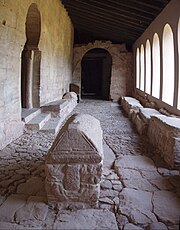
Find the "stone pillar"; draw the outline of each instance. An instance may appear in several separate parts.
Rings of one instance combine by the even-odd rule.
[[[53,206],[57,205],[61,208],[89,208],[94,207],[97,205],[100,192],[100,184],[102,172],[103,157],[102,134],[102,130],[99,121],[93,117],[87,114],[80,114],[78,115],[73,115],[66,123],[57,136],[47,156],[46,163],[46,190],[49,204]]]
[[[26,61],[27,65],[26,80],[26,108],[31,108],[33,107],[32,100],[33,96],[32,94],[33,78],[33,67],[34,51],[32,50],[28,50],[26,53]]]

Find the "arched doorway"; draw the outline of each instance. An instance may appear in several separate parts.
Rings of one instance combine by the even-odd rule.
[[[99,48],[95,48],[87,52],[84,56],[81,62],[82,69],[81,74],[81,97],[84,98],[89,98],[100,99],[109,100],[110,98],[110,92],[111,74],[112,62],[112,58],[108,51],[104,49]]]
[[[21,59],[22,57],[21,64],[22,62],[21,71],[21,99],[22,107],[24,108],[28,108],[39,107],[40,105],[39,93],[40,83],[40,67],[41,53],[39,50],[38,46],[40,38],[41,28],[41,20],[40,13],[38,9],[36,4],[32,3],[29,8],[26,19],[26,37],[27,39],[23,49]]]

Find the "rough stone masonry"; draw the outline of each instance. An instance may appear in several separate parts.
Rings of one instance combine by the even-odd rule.
[[[46,188],[49,204],[53,206],[57,205],[60,208],[68,208],[72,209],[77,208],[85,208],[96,207],[100,193],[100,184],[102,173],[103,154],[102,137],[102,131],[99,120],[87,114],[76,114],[69,118],[69,119],[56,138],[47,156],[46,163]]]

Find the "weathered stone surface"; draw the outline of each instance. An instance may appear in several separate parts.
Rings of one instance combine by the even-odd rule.
[[[118,214],[117,212],[116,217],[116,218],[119,229],[123,229],[124,225],[128,224],[129,223],[128,218],[124,215]]]
[[[25,228],[25,226],[23,225],[21,225],[13,223],[4,222],[0,222],[0,229],[3,230],[24,230]],[[40,230],[43,228],[39,226],[35,226],[37,227],[28,227],[28,230]]]
[[[156,115],[158,116],[153,116],[150,120],[148,132],[148,135],[150,143],[154,146],[160,151],[161,155],[166,162],[168,163],[169,167],[179,169],[180,165],[180,153],[179,149],[180,143],[180,118],[168,117],[164,115]]]
[[[59,204],[62,208],[74,204],[79,203],[83,204],[87,207],[95,206],[97,204],[100,192],[100,182],[102,174],[102,162],[103,158],[102,137],[102,131],[98,120],[91,116],[82,114],[83,115],[75,115],[69,119],[56,138],[48,154],[46,162],[46,189],[49,203],[53,205]]]
[[[26,205],[16,211],[15,218],[16,216],[16,222],[23,224],[23,223],[29,226],[35,226],[42,225],[43,221],[44,222],[48,212],[48,207],[45,202],[46,202],[46,198],[44,197],[32,196],[28,198]]]
[[[112,187],[112,183],[108,180],[106,180],[101,183],[101,188],[104,189],[111,189]]]
[[[77,102],[77,94],[74,92],[67,92],[67,94],[66,92],[64,96],[63,94],[63,99],[72,99]]]
[[[179,223],[179,217],[180,203],[180,199],[175,193],[167,191],[158,191],[154,193],[152,201],[153,203],[154,208],[154,212],[162,222],[166,223],[177,224]]]
[[[1,196],[0,194],[0,205],[4,202],[5,198],[5,196]]]
[[[79,210],[75,212],[69,212],[65,211],[59,213],[57,219],[54,224],[53,229],[69,229],[69,230],[73,228],[74,230],[77,229],[77,230],[82,229],[82,230],[87,229],[93,229],[91,230],[100,229],[109,229],[118,230],[118,229],[115,217],[113,213],[109,211],[105,210],[90,209],[86,209],[84,210]]]
[[[0,221],[8,221],[13,222],[14,220],[14,216],[16,211],[25,205],[26,203],[27,196],[23,195],[18,195],[14,194],[10,196],[6,199],[6,200],[0,207]]]
[[[143,228],[142,228],[130,223],[129,223],[125,225],[123,229],[124,230],[143,230]]]
[[[139,111],[140,108],[144,108],[143,107],[137,99],[130,97],[122,97],[121,100],[121,104],[123,108],[128,115],[131,120],[132,111]]]
[[[90,163],[94,162],[99,163],[101,162],[103,157],[102,136],[102,132],[99,121],[91,116],[86,114],[79,115],[75,115],[70,118],[65,125],[61,130],[53,144],[50,150],[47,158],[47,162],[50,163],[55,162],[57,165],[58,161],[61,163]],[[87,152],[85,157],[84,154],[85,150]]]
[[[110,199],[106,197],[102,198],[99,199],[100,202],[112,205],[115,204],[113,203],[115,202]]]
[[[108,197],[113,198],[118,196],[119,194],[119,192],[115,190],[109,189],[105,189],[107,190],[101,190],[100,195],[100,197]]]
[[[148,123],[150,118],[152,117],[150,116],[158,115],[162,114],[161,113],[155,109],[151,108],[140,108],[139,113],[140,117],[147,123]]]
[[[163,223],[161,222],[156,222],[149,224],[149,226],[147,228],[147,230],[168,230],[167,226]]]
[[[103,163],[103,167],[105,167],[109,169],[111,169],[113,165],[115,159],[115,155],[108,145],[104,142],[103,145],[104,159]]]
[[[170,182],[172,180],[169,178],[157,178],[159,179],[151,180],[149,181],[159,189],[162,190],[173,190],[173,188],[174,188]]]
[[[126,180],[124,180],[124,186],[128,188],[138,189],[140,190],[154,192],[152,191],[156,191],[159,190],[148,181],[148,180],[141,177],[137,178],[134,178]]]
[[[43,190],[45,190],[45,188],[44,181],[39,177],[31,177],[27,182],[20,184],[17,189],[17,193],[21,194],[34,195],[35,195]]]
[[[116,169],[121,168],[137,170],[154,171],[156,171],[156,169],[153,161],[149,158],[145,156],[122,156],[121,158],[116,160],[115,163],[115,167]]]
[[[131,189],[127,188],[124,188],[120,194],[120,203],[119,207],[120,213],[125,214],[123,215],[128,215],[131,220],[134,224],[145,224],[157,221],[155,216],[152,212],[153,210],[152,201],[151,203],[152,197],[152,193],[144,191]]]

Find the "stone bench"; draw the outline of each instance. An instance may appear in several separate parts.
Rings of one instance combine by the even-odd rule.
[[[138,133],[141,135],[143,134],[147,134],[148,127],[151,116],[155,115],[160,114],[158,111],[152,108],[144,108],[137,99],[130,97],[122,97],[121,105],[129,117],[135,125]]]
[[[54,117],[60,117],[64,119],[71,113],[76,106],[77,104],[77,97],[76,93],[72,92],[69,92],[65,94],[62,99],[55,101],[49,103],[43,106],[42,105],[41,111],[44,112],[50,112],[53,118]]]
[[[145,134],[146,135],[148,130],[149,124],[149,122],[152,116],[156,115],[160,115],[161,113],[155,109],[151,108],[139,108],[139,111],[133,111],[131,117],[132,120],[136,127],[138,133],[141,135]]]
[[[134,112],[139,112],[139,109],[142,108],[143,108],[143,107],[137,99],[130,97],[122,97],[121,100],[121,104],[123,108],[123,109],[131,120],[131,116],[134,110]]]
[[[155,115],[157,116],[152,116],[149,123],[148,134],[149,140],[151,144],[157,148],[160,152],[163,159],[168,163],[169,167],[173,168],[180,169],[180,118],[170,117],[163,115]]]
[[[137,99],[129,97],[123,97],[121,103],[123,108],[128,115],[128,116],[134,124],[138,133],[141,135],[147,135],[150,143],[159,150],[161,156],[167,163],[170,168],[180,169],[180,118],[172,117],[164,115],[158,111],[152,108],[144,108]]]
[[[87,208],[96,207],[97,205],[100,193],[100,184],[102,173],[103,154],[102,135],[102,131],[99,121],[93,117],[87,114],[81,114],[77,115],[73,115],[66,123],[57,136],[47,156],[45,169],[46,171],[46,190],[49,204],[53,206],[58,205],[59,208]]]

